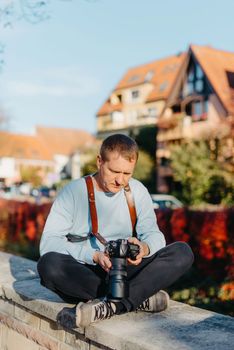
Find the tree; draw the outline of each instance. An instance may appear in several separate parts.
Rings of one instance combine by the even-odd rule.
[[[52,0],[1,0],[0,9],[0,23],[3,28],[12,27],[14,23],[20,20],[24,20],[34,24],[48,19],[49,17],[49,6]],[[59,1],[68,2],[72,2],[72,0],[54,0],[54,3]],[[85,0],[90,2],[96,0]]]
[[[21,166],[20,173],[22,182],[27,182],[31,183],[34,187],[38,187],[38,186],[42,185],[43,182],[41,174],[41,168],[39,167]]]
[[[156,188],[156,172],[155,174],[156,166],[156,138],[157,130],[156,126],[147,126],[140,129],[136,135],[131,135],[136,141],[139,147],[140,151],[140,155],[135,174],[135,177],[142,181],[151,193],[154,193]],[[141,177],[140,173],[144,172],[148,176]]]
[[[173,170],[173,179],[181,184],[181,191],[175,194],[180,197],[185,202],[189,204],[198,204],[206,202],[214,204],[219,204],[222,202],[233,203],[234,199],[233,176],[214,156],[209,146],[209,142],[202,141],[192,142],[193,141],[177,145],[171,146],[170,150],[171,152],[171,166]]]
[[[49,0],[3,0],[0,6],[0,21],[3,27],[4,28],[8,27],[12,27],[13,23],[20,20],[24,20],[28,21],[32,23],[37,23],[48,18],[48,8]]]
[[[0,26],[4,29],[9,28],[13,28],[13,24],[19,21],[25,21],[30,23],[35,24],[42,22],[50,18],[49,11],[49,6],[52,0],[0,0]],[[4,52],[5,46],[1,41],[0,44],[0,68],[2,68],[4,61]],[[57,1],[64,2],[71,2],[74,0],[54,0],[54,4]],[[83,0],[86,1],[93,1],[91,0]]]
[[[148,189],[151,193],[154,189],[154,183],[155,171],[154,160],[147,152],[140,150],[139,153],[139,157],[133,176],[144,184]]]

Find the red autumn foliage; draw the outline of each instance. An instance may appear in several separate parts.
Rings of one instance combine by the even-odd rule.
[[[38,244],[47,217],[51,206],[51,204],[49,203],[38,205],[33,203],[27,202],[22,202],[11,200],[0,199],[0,242],[3,246],[4,241],[11,242],[18,242],[23,235],[29,241],[33,243]]]
[[[195,264],[204,274],[214,276],[223,279],[234,280],[234,208],[214,211],[196,211],[186,208],[171,210],[156,210],[157,219],[159,227],[166,237],[167,244],[177,241],[186,241],[191,247],[195,256]],[[3,246],[5,242],[18,242],[22,245],[22,234],[25,241],[38,246],[43,228],[51,206],[49,202],[41,205],[26,202],[21,202],[10,200],[0,199],[0,245]]]
[[[178,240],[187,242],[191,247],[195,256],[195,266],[207,276],[211,276],[222,280],[225,278],[230,281],[234,281],[234,208],[212,211],[197,211],[186,208],[181,208],[173,211],[169,209],[165,211],[156,210],[156,214],[158,219],[158,224],[161,230],[165,235],[167,243],[170,243]]]
[[[189,238],[190,238],[187,227],[188,227],[187,217],[186,212],[186,208],[180,208],[178,209],[173,211],[170,222],[171,222],[171,233],[174,241],[180,241],[189,242]]]

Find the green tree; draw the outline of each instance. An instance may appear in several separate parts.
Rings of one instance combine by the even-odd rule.
[[[154,186],[155,168],[154,163],[155,165],[154,159],[146,152],[140,150],[139,153],[139,157],[133,176],[140,181],[147,187],[149,191],[153,192],[154,190]]]
[[[140,151],[140,155],[137,167],[137,171],[135,173],[135,177],[142,181],[145,186],[147,187],[150,192],[154,193],[156,188],[156,176],[155,172],[156,166],[156,144],[157,126],[147,126],[140,129],[135,135],[131,135],[136,141],[139,147]],[[140,173],[144,173],[148,175],[142,177]],[[138,178],[138,174],[140,175]]]
[[[81,170],[82,176],[85,176],[96,172],[97,170],[97,164],[96,166],[97,158],[97,152],[91,152],[89,158],[89,159],[83,166]]]
[[[193,141],[171,146],[171,165],[173,172],[174,180],[181,184],[181,189],[180,193],[174,193],[178,196],[187,204],[198,204],[206,202],[214,204],[220,204],[221,202],[232,203],[234,199],[233,192],[234,189],[232,183],[233,177],[230,172],[223,168],[222,164],[215,159],[209,147],[209,143],[204,141],[194,142]]]
[[[42,185],[43,181],[41,174],[40,176],[41,170],[41,169],[42,168],[38,167],[22,166],[20,170],[21,176],[22,181],[31,183],[34,187],[38,187],[38,186]]]

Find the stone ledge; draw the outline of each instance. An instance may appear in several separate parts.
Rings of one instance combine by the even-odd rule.
[[[159,314],[152,314],[140,312],[136,313],[134,312],[119,316],[113,317],[112,319],[103,321],[90,326],[85,329],[73,329],[72,332],[83,339],[87,339],[87,343],[83,343],[86,349],[108,349],[125,350],[129,349],[140,350],[178,350],[194,349],[197,350],[229,350],[234,342],[234,319],[230,317],[193,307],[180,303],[171,301],[171,305],[169,309]],[[36,269],[36,263],[23,258],[0,252],[0,296],[8,306],[1,310],[12,317],[12,310],[10,305],[14,304],[41,318],[56,322],[57,314],[65,307],[72,307],[72,305],[66,304],[55,294],[40,285],[39,278]],[[54,330],[52,336],[59,339],[59,331]],[[74,350],[78,344],[74,343],[74,347],[68,347]],[[65,343],[62,348],[66,349],[67,345]],[[71,336],[67,333],[67,337]]]

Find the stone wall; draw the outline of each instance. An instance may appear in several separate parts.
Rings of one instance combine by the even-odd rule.
[[[57,315],[66,307],[72,308],[74,306],[66,304],[55,294],[40,285],[35,262],[8,254],[0,253],[0,350],[72,350],[76,349],[85,350],[109,349],[124,350],[151,350],[155,349],[166,350],[188,349],[203,350],[228,350],[232,348],[234,341],[234,322],[233,318],[192,307],[172,301],[169,309],[159,314],[152,314],[141,312],[133,312],[96,323],[84,329],[76,328],[70,328],[66,325],[62,326],[57,323]]]

